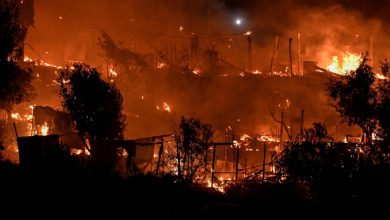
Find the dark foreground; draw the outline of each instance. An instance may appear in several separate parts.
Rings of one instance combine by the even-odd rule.
[[[356,198],[341,199],[335,198],[331,203],[321,203],[310,197],[304,184],[280,183],[245,183],[230,187],[225,194],[216,191],[211,189],[193,184],[177,183],[174,177],[167,176],[157,177],[146,175],[122,178],[117,175],[86,167],[77,162],[68,162],[67,168],[51,163],[50,167],[28,169],[6,162],[0,164],[1,215],[6,219],[19,217],[56,219],[61,218],[82,218],[132,219],[155,218],[162,219],[166,217],[177,219],[217,219],[237,217],[241,219],[284,218],[305,218],[316,219],[345,216],[349,217],[368,216],[373,217],[382,215],[387,216],[390,202],[388,176],[379,182],[375,180],[369,180]]]

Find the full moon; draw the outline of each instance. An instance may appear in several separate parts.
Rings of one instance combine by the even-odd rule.
[[[238,26],[240,26],[242,24],[242,20],[239,18],[235,20],[235,24]]]

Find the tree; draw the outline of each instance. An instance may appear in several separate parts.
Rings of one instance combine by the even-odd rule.
[[[363,58],[362,62],[356,71],[352,71],[347,75],[335,80],[330,81],[328,88],[329,95],[331,99],[331,105],[340,113],[341,117],[351,125],[357,125],[361,128],[367,139],[367,143],[372,146],[379,149],[378,154],[381,150],[390,151],[390,121],[388,112],[390,111],[390,93],[389,66],[387,60],[381,63],[383,77],[376,77],[371,67],[366,63],[367,59]],[[376,135],[376,139],[373,143],[372,136]]]
[[[0,76],[0,108],[8,111],[12,110],[12,106],[33,97],[33,89],[32,85],[33,75],[31,70],[20,67],[17,62],[23,55],[22,50],[24,41],[27,31],[27,29],[19,23],[19,17],[20,1],[6,0],[0,0]]]
[[[208,155],[207,153],[208,149],[211,144],[211,139],[213,135],[213,131],[210,125],[202,123],[199,119],[189,118],[188,119],[182,116],[179,123],[178,131],[175,131],[175,138],[177,149],[176,156],[177,164],[177,168],[179,179],[186,181],[194,181],[196,173],[198,174],[202,167],[204,172],[207,164]]]
[[[305,129],[304,130],[303,138],[305,142],[317,143],[321,143],[327,140],[331,139],[331,138],[328,134],[327,128],[325,124],[320,122],[315,122],[311,128]]]
[[[14,62],[6,62],[0,61],[0,109],[3,109],[9,111],[12,109],[13,105],[21,103],[22,101],[26,101],[34,97],[34,89],[32,85],[32,82],[34,78],[31,69],[25,69],[19,66]]]
[[[389,64],[386,59],[382,64],[382,73],[385,78],[379,82],[378,89],[378,97],[379,95],[377,106],[377,118],[379,126],[377,134],[383,141],[383,146],[387,146],[387,150],[390,150],[390,149],[388,149],[390,145],[390,118],[389,114],[390,110],[390,95]]]
[[[331,80],[328,86],[328,92],[331,99],[331,104],[346,122],[350,125],[358,125],[366,136],[369,144],[371,141],[371,137],[376,127],[376,118],[377,96],[377,92],[374,87],[375,78],[373,70],[367,63],[367,58],[364,57],[361,63],[357,69],[344,76],[341,77],[341,79]]]
[[[75,64],[73,67],[61,72],[59,80],[60,86],[60,93],[63,98],[62,105],[71,115],[76,124],[78,131],[81,136],[90,140],[103,139],[110,140],[123,138],[123,132],[125,128],[125,116],[122,111],[123,107],[123,99],[121,94],[114,84],[106,82],[102,80],[98,71],[86,64]]]
[[[0,48],[0,62],[6,62],[12,60],[14,61],[19,58],[20,54],[20,47],[22,46],[27,33],[27,28],[20,24],[19,13],[21,5],[20,1],[8,0],[0,0],[0,43],[1,41]]]

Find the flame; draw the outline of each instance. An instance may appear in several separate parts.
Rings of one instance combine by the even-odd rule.
[[[115,78],[116,77],[118,76],[118,73],[112,69],[110,68],[109,70],[110,76]]]
[[[164,110],[168,112],[171,112],[171,107],[165,102],[164,101],[163,106]]]
[[[71,153],[70,151],[71,155],[80,155],[83,151],[80,149],[75,148],[71,148]]]
[[[24,62],[34,62],[36,66],[43,66],[52,67],[58,69],[63,69],[63,67],[62,66],[58,66],[53,64],[48,63],[42,60],[34,60],[27,56],[24,56]]]
[[[11,118],[17,120],[21,120],[21,117],[19,113],[11,113]]]
[[[248,31],[242,35],[248,36],[252,34],[252,32],[251,31]]]
[[[375,73],[375,77],[378,79],[383,80],[387,79],[387,77],[381,74],[377,73],[376,75]]]
[[[22,115],[19,113],[11,113],[11,118],[17,121],[28,121],[32,120],[33,116],[32,114],[26,114]]]
[[[158,104],[156,107],[157,110],[160,110],[165,111],[171,113],[172,110],[170,106],[165,102],[164,101],[162,106],[161,108]]]
[[[261,142],[278,142],[280,141],[279,137],[277,137],[272,135],[260,134],[262,135],[258,135],[256,139]]]
[[[201,73],[201,69],[199,67],[195,67],[192,72],[193,74],[198,75]]]
[[[26,56],[24,56],[24,62],[34,62],[30,57]]]
[[[43,136],[47,136],[49,131],[49,128],[46,121],[44,124],[44,125],[41,126],[41,135]]]
[[[166,63],[162,62],[158,62],[157,64],[157,68],[160,69],[164,68],[166,65]]]
[[[342,62],[340,62],[338,57],[333,55],[331,63],[327,66],[327,69],[332,72],[335,73],[342,75],[348,74],[351,70],[352,71],[356,70],[359,66],[362,60],[362,59],[361,55],[348,52],[342,54]]]
[[[262,74],[261,71],[257,70],[256,70],[251,73],[257,75],[258,74]]]
[[[243,134],[240,138],[241,141],[244,141],[248,139],[252,139],[252,137],[247,134]]]

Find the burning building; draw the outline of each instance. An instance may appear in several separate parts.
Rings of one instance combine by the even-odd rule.
[[[324,84],[331,77],[336,77],[356,68],[361,59],[360,52],[368,50],[370,58],[384,56],[385,52],[373,49],[376,44],[388,45],[387,39],[380,41],[381,23],[374,19],[365,20],[363,16],[355,13],[340,5],[329,4],[322,7],[307,5],[300,7],[286,1],[277,1],[275,7],[261,2],[252,5],[253,11],[246,8],[248,15],[233,25],[225,21],[235,20],[235,15],[228,4],[222,3],[170,1],[166,3],[155,0],[142,2],[130,0],[113,3],[109,1],[68,1],[66,5],[61,1],[48,4],[47,0],[35,1],[35,27],[29,31],[25,45],[25,65],[32,69],[36,75],[35,86],[38,96],[29,103],[15,107],[14,112],[16,121],[29,121],[33,114],[29,106],[35,106],[34,121],[29,122],[33,133],[63,134],[72,131],[67,115],[59,112],[61,105],[56,82],[62,67],[71,62],[87,62],[97,67],[106,80],[117,85],[123,94],[128,126],[125,138],[134,140],[143,137],[172,132],[172,126],[181,115],[195,116],[211,124],[216,131],[216,139],[224,140],[227,127],[237,136],[244,134],[271,139],[289,140],[315,121],[322,121],[327,124],[331,134],[338,140],[343,140],[346,133],[359,133],[358,129],[341,124],[336,113],[329,107]],[[297,9],[297,14],[305,14],[304,18],[288,11],[273,14],[273,8],[282,4],[286,8]],[[262,145],[258,148],[247,148],[260,153]],[[282,113],[284,125],[280,128]],[[39,106],[51,106],[50,110]],[[302,109],[306,115],[301,116]]]

